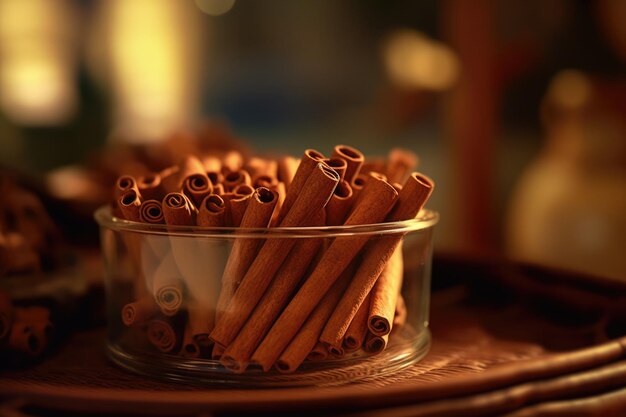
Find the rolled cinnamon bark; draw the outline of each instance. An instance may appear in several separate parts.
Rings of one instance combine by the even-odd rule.
[[[214,304],[209,304],[205,302],[199,302],[195,299],[190,301],[187,309],[188,313],[188,320],[187,327],[194,344],[199,347],[201,351],[206,352],[210,346],[211,342],[210,343],[209,335],[214,326],[215,311],[214,310]]]
[[[174,316],[180,309],[184,299],[184,286],[182,276],[178,269],[172,252],[168,252],[162,259],[154,274],[152,281],[152,289],[155,301],[159,306],[163,314],[167,316]]]
[[[16,321],[12,325],[8,340],[9,346],[13,350],[27,354],[31,356],[37,356],[42,353],[45,348],[45,341],[40,340],[37,334],[35,334],[33,326],[24,322]]]
[[[226,264],[222,278],[222,285],[217,303],[217,308],[216,315],[218,320],[229,304],[235,291],[244,277],[250,266],[253,262],[260,248],[263,243],[263,239],[253,238],[248,239],[236,239],[234,243]],[[255,190],[242,219],[241,224],[241,228],[263,228],[268,226],[277,201],[277,195],[273,192],[266,188],[262,187]]]
[[[275,160],[256,157],[252,157],[247,162],[245,166],[251,177],[256,181],[256,179],[262,176],[276,178],[278,174],[278,165]],[[258,185],[261,186],[267,186],[265,185]]]
[[[353,200],[353,192],[347,181],[340,181],[326,207],[326,225],[333,226],[342,225],[346,217],[352,206]]]
[[[346,173],[347,167],[347,163],[345,159],[337,157],[327,158],[323,160],[327,165],[336,171],[339,175],[341,181],[343,181]]]
[[[346,160],[347,166],[344,177],[345,180],[350,183],[358,174],[361,167],[365,159],[362,153],[358,150],[352,147],[345,145],[338,145],[334,147],[334,151],[331,158],[340,158]]]
[[[0,342],[4,339],[9,335],[11,327],[13,321],[14,313],[11,298],[8,293],[0,290]]]
[[[219,195],[211,194],[205,198],[199,207],[198,213],[196,217],[196,225],[204,227],[221,227],[225,225],[225,202]]]
[[[307,269],[318,252],[322,243],[321,239],[312,238],[297,242],[276,274],[274,279],[245,324],[234,340],[224,351],[220,361],[224,366],[236,372],[244,372],[252,354],[284,307],[287,303],[294,290],[305,274]],[[309,226],[321,225],[322,215],[317,223]]]
[[[325,158],[322,154],[315,150],[311,149],[307,149],[304,153],[296,172],[291,182],[284,200],[274,224],[280,224],[300,194],[303,187],[316,167]]]
[[[232,150],[226,153],[222,160],[222,172],[226,175],[229,173],[235,172],[239,170],[243,167],[243,157],[240,152]]]
[[[164,317],[156,318],[149,321],[147,327],[147,336],[149,341],[160,351],[166,353],[174,352],[178,350],[182,342],[182,330],[179,325],[180,320]]]
[[[279,160],[278,167],[278,179],[285,184],[285,188],[288,190],[298,168],[300,161],[296,158],[289,156],[285,156]]]
[[[389,152],[386,172],[389,182],[393,182],[404,183],[411,172],[417,167],[418,161],[417,155],[408,149],[398,148],[394,148]]]
[[[162,183],[164,191],[168,193],[177,192],[182,192],[185,179],[190,176],[196,174],[206,175],[206,171],[201,161],[196,157],[192,155],[188,155],[177,165],[179,169],[177,170],[172,170],[172,173],[166,177],[162,175]]]
[[[377,336],[383,336],[389,334],[392,329],[398,299],[402,284],[404,270],[402,248],[402,243],[400,242],[389,259],[371,291],[370,296],[371,300],[369,314],[368,312],[367,326],[370,332]]]
[[[268,239],[263,244],[258,254],[252,263],[222,317],[219,318],[211,337],[216,343],[226,346],[232,342],[269,285],[275,274],[296,242],[294,239]],[[333,192],[338,182],[339,178],[337,173],[322,163],[318,163],[310,175],[288,213],[281,223],[281,227],[291,227],[306,224],[323,209]]]
[[[162,203],[162,210],[166,224],[171,225],[195,225],[195,209],[192,203],[184,194],[177,192],[173,192],[166,195]]]
[[[353,191],[353,196],[352,198],[355,202],[363,189],[369,177],[369,173],[367,174],[360,174],[358,175],[354,178],[353,179],[351,183],[351,187]]]
[[[282,373],[290,373],[295,371],[306,358],[315,346],[318,341],[319,336],[328,318],[332,313],[339,299],[343,293],[351,279],[354,267],[348,267],[337,280],[316,307],[290,343],[283,352],[267,349],[258,349],[254,354],[252,358],[253,362],[261,365],[264,370],[268,371],[275,362],[277,370]]]
[[[238,185],[243,184],[252,185],[252,181],[248,172],[242,169],[227,173],[224,177],[223,185],[226,192],[233,191]]]
[[[226,193],[224,189],[224,187],[222,183],[219,183],[214,185],[214,193],[223,197]],[[225,199],[224,199],[225,201],[227,200]]]
[[[133,176],[127,175],[121,175],[116,181],[114,189],[114,195],[115,199],[119,199],[121,197],[129,191],[133,189],[137,189],[137,182]]]
[[[195,207],[199,207],[204,199],[213,192],[213,188],[212,184],[205,173],[189,175],[183,182],[183,193],[191,200]]]
[[[118,204],[123,218],[127,220],[138,222],[141,221],[140,216],[140,208],[142,200],[137,189],[133,188],[122,195],[118,200]]]
[[[370,293],[360,307],[348,328],[344,337],[342,346],[345,352],[349,353],[359,350],[363,345],[368,329],[368,320],[370,307],[371,293]]]
[[[278,184],[278,179],[269,175],[261,175],[256,177],[253,181],[253,186],[256,188],[260,187],[264,187],[272,189],[274,187]]]
[[[193,337],[192,330],[188,322],[184,330],[182,344],[179,354],[181,356],[191,358],[197,358],[201,356],[201,348],[196,342]]]
[[[176,186],[180,169],[179,165],[174,165],[164,169],[159,172],[159,175],[161,179],[161,189],[163,194],[166,194],[170,192],[179,192],[183,189],[177,190]]]
[[[277,193],[277,202],[275,210],[272,216],[271,225],[276,225],[278,217],[286,196],[286,191],[285,184],[281,181],[272,186],[268,188]]]
[[[139,215],[139,220],[142,222],[152,224],[165,224],[165,219],[163,213],[162,206],[162,202],[155,200],[145,200],[140,204]]]
[[[234,188],[233,192],[234,196],[228,202],[230,213],[231,227],[240,227],[246,209],[255,191],[255,190],[251,185],[243,183],[245,184],[240,184]]]
[[[376,158],[368,157],[366,161],[362,165],[360,170],[360,174],[367,174],[370,172],[386,172],[386,160],[383,158]]]
[[[210,181],[214,189],[213,192],[215,194],[220,194],[224,192],[222,183],[224,179],[223,174],[219,171],[214,171],[208,170],[206,174]],[[218,185],[221,187],[219,190],[217,189]]]
[[[164,195],[164,192],[161,185],[161,177],[159,173],[154,173],[149,175],[138,178],[137,183],[137,187],[142,198],[146,200],[156,200],[161,201]]]
[[[367,352],[371,354],[378,354],[382,352],[386,347],[389,339],[389,335],[379,336],[373,334],[368,332],[365,340],[364,349]]]
[[[319,340],[331,346],[340,346],[346,331],[351,321],[392,255],[402,240],[403,234],[380,237],[373,241],[365,248],[362,261],[352,281],[327,324]],[[434,187],[432,180],[418,173],[413,173],[404,185],[402,190],[399,194],[398,201],[391,212],[387,217],[387,221],[397,221],[411,219],[415,217],[428,199]]]
[[[126,304],[122,309],[121,315],[122,321],[126,326],[131,326],[144,324],[158,313],[159,307],[152,296],[147,296],[139,300]]]
[[[368,240],[370,236],[338,237],[333,241],[325,252],[313,271],[279,317],[257,350],[265,355],[279,355],[297,333],[309,315],[341,274],[345,270]],[[378,178],[372,177],[363,191],[361,199],[345,222],[346,225],[378,223],[383,220],[393,205],[399,194],[386,182]],[[340,349],[340,344],[335,348]]]
[[[317,342],[313,348],[309,353],[306,358],[307,360],[312,361],[322,361],[327,359],[329,354],[328,350],[325,344],[321,343],[322,342]]]

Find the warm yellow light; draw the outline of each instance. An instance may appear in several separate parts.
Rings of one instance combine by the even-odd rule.
[[[188,11],[193,9],[188,3],[168,0],[112,0],[105,4],[107,35],[104,42],[108,49],[108,56],[111,67],[110,76],[115,98],[116,126],[120,135],[131,141],[155,141],[161,139],[170,131],[181,125],[185,125],[196,116],[197,81],[194,68],[197,61],[194,56],[196,31]]]
[[[76,107],[77,93],[74,81],[74,61],[72,43],[73,14],[68,3],[62,0],[52,2],[44,0],[0,0],[0,105],[7,116],[18,123],[30,125],[47,125],[63,123],[72,115]]]
[[[439,91],[449,88],[457,79],[460,71],[458,59],[455,53],[446,45],[428,38],[416,31],[410,30],[400,30],[391,35],[384,49],[384,58],[387,72],[392,81],[397,85],[404,88],[426,89]]]
[[[226,13],[231,10],[235,3],[235,0],[195,0],[196,5],[200,9],[205,13],[213,16],[217,16],[222,15]]]

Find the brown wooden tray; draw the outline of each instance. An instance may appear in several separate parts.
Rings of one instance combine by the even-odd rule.
[[[304,409],[310,414],[364,411],[392,415],[402,412],[408,415],[452,415],[462,409],[473,410],[469,415],[492,415],[559,400],[587,397],[591,395],[610,395],[604,404],[626,406],[626,391],[622,394],[618,389],[626,385],[626,339],[621,339],[626,333],[626,283],[582,276],[513,263],[439,258],[436,262],[431,310],[433,343],[430,353],[421,362],[390,377],[371,377],[365,382],[332,387],[273,389],[221,389],[148,379],[124,372],[107,362],[104,353],[104,329],[97,329],[77,334],[54,356],[28,370],[0,372],[0,395],[10,404],[18,404],[23,411],[32,414],[47,414],[57,410],[80,412],[175,415],[206,412],[251,414],[290,412]],[[535,384],[562,378],[563,374],[576,376],[569,389],[558,391],[534,390]],[[595,383],[585,385],[591,377]]]

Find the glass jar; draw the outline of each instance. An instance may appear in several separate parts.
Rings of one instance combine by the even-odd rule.
[[[399,222],[352,226],[254,229],[156,225],[126,221],[113,217],[108,207],[103,207],[94,214],[100,228],[106,280],[108,327],[107,352],[112,361],[128,370],[161,378],[223,385],[250,386],[279,386],[339,384],[395,371],[415,363],[425,355],[430,345],[428,325],[433,229],[438,220],[437,213],[423,209],[416,219]],[[322,256],[335,240],[342,241],[344,247],[354,245],[356,255],[329,291],[323,294],[320,304],[333,292],[349,299],[345,289],[359,270],[367,249],[378,241],[399,242],[396,255],[392,255],[386,265],[394,264],[401,283],[398,296],[392,296],[395,312],[391,333],[376,340],[369,329],[356,348],[326,351],[321,357],[312,354],[291,373],[287,373],[278,365],[264,371],[253,363],[235,372],[223,366],[207,337],[203,340],[190,338],[192,324],[200,314],[211,328],[218,307],[224,272],[230,257],[235,256],[233,249],[245,243],[259,248],[271,241],[283,250],[275,254],[282,267],[291,260],[298,265],[296,248],[306,246],[316,248],[297,282],[291,282],[292,289],[281,287],[283,301],[271,306],[275,311],[270,326],[314,269]],[[261,301],[255,300],[245,310],[244,328],[258,312],[264,299],[278,295],[272,280],[277,281],[281,270],[271,275]],[[371,338],[372,346],[364,348]],[[263,342],[267,329],[260,336]]]

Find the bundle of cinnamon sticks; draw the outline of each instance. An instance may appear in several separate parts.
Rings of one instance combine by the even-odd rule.
[[[60,236],[58,231],[47,211],[37,195],[21,186],[8,175],[0,172],[0,277],[36,273],[53,269],[59,261],[58,251]]]
[[[136,265],[137,281],[133,299],[124,306],[121,315],[124,324],[142,334],[160,351],[190,357],[213,358],[235,372],[244,372],[252,363],[265,371],[294,372],[305,360],[316,361],[350,355],[382,353],[395,332],[404,324],[407,314],[401,291],[403,276],[402,234],[347,234],[332,238],[326,237],[289,238],[267,236],[234,238],[221,277],[207,276],[206,269],[192,266],[211,251],[200,239],[170,237],[168,243],[149,241],[147,236],[128,233],[122,235],[131,261]],[[116,181],[112,209],[114,216],[131,221],[170,226],[230,227],[246,228],[343,226],[366,225],[415,219],[431,194],[435,184],[427,177],[414,171],[418,158],[408,150],[393,149],[386,160],[367,161],[358,149],[338,144],[328,158],[316,150],[308,149],[301,158],[245,158],[235,151],[186,157],[178,164],[142,177],[122,176]],[[150,249],[151,264],[142,252]]]

